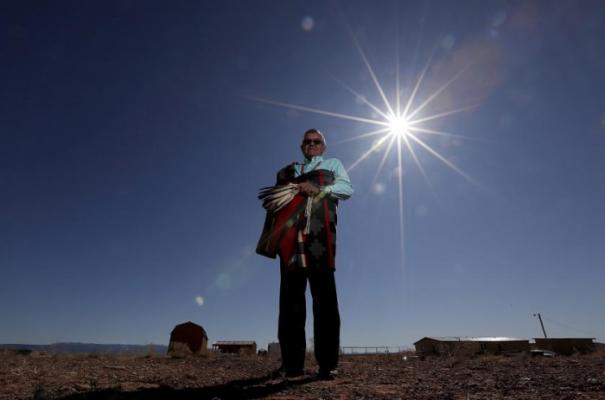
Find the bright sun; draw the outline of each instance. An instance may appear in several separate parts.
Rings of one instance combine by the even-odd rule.
[[[388,120],[388,126],[390,134],[394,136],[404,138],[408,133],[408,122],[407,118],[403,115],[397,116],[393,115],[388,117],[387,122]]]

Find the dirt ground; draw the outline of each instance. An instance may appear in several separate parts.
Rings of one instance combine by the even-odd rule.
[[[311,358],[307,364],[307,374],[299,378],[286,379],[274,373],[280,361],[260,356],[244,357],[214,354],[198,357],[174,359],[158,355],[47,354],[34,352],[27,354],[10,351],[0,351],[0,399],[249,399],[258,398],[279,400],[300,399],[605,399],[605,353],[598,354],[548,358],[533,358],[527,355],[505,356],[482,356],[474,358],[430,357],[423,360],[403,354],[342,356],[337,378],[330,381],[321,381],[315,378],[315,367]]]

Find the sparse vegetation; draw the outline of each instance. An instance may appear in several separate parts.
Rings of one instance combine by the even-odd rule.
[[[110,398],[122,399],[141,398],[145,393],[160,398],[203,399],[217,398],[316,399],[397,399],[556,399],[564,398],[605,399],[605,352],[601,349],[589,355],[576,355],[569,357],[546,358],[517,354],[511,356],[483,355],[474,357],[436,356],[422,359],[409,352],[374,355],[348,355],[341,357],[338,378],[334,381],[317,381],[313,377],[316,368],[312,354],[307,357],[307,375],[297,380],[286,380],[273,373],[279,365],[279,361],[268,357],[213,353],[176,359],[163,355],[154,356],[140,353],[106,354],[49,354],[33,352],[27,355],[9,351],[0,352],[0,399],[56,399],[80,394],[82,400],[94,392],[97,399]]]

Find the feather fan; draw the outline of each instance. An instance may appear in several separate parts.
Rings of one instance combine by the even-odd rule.
[[[289,203],[296,195],[299,191],[298,185],[291,183],[284,185],[279,185],[260,188],[258,198],[263,201],[263,207],[268,211],[273,212],[277,212]]]

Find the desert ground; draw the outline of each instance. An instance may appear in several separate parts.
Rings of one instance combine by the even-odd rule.
[[[264,356],[243,356],[216,354],[175,359],[159,354],[77,354],[4,351],[0,351],[0,399],[229,399],[476,399],[605,399],[605,352],[565,357],[535,358],[528,355],[460,357],[428,357],[421,359],[405,353],[374,355],[350,355],[341,357],[337,378],[328,382],[316,379],[312,356],[307,363],[307,374],[298,378],[286,379],[275,372],[280,361]]]

